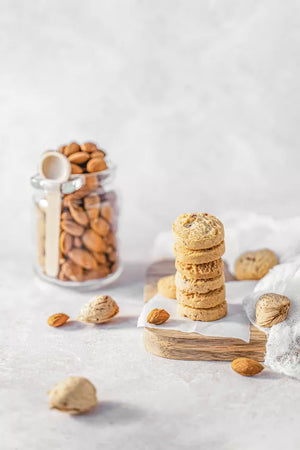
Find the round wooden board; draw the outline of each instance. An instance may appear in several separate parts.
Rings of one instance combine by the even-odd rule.
[[[234,338],[214,337],[204,336],[197,333],[186,333],[174,330],[168,330],[156,328],[144,328],[144,345],[146,350],[158,356],[171,359],[190,360],[217,360],[230,361],[238,357],[247,357],[262,361],[264,360],[266,339],[266,335],[255,327],[249,324],[250,328],[250,343]],[[146,277],[145,289],[144,293],[146,302],[150,300],[157,292],[156,288],[158,279],[164,276],[169,275],[175,272],[174,260],[167,259],[156,262],[149,266]],[[226,281],[230,281],[234,279],[225,265],[225,275]]]

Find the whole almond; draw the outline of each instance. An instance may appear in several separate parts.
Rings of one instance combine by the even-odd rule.
[[[61,146],[58,151],[61,153],[65,153],[64,152],[66,146]]]
[[[170,316],[170,314],[166,311],[164,309],[160,309],[156,308],[157,309],[153,309],[148,315],[147,318],[147,322],[153,324],[158,325],[162,324],[168,320]]]
[[[58,313],[50,316],[47,321],[48,325],[54,327],[59,327],[66,323],[69,318],[69,316],[63,313]]]
[[[80,146],[76,143],[74,142],[64,147],[64,155],[68,157],[70,155],[76,152],[80,151]]]
[[[102,238],[102,237],[98,235],[95,231],[89,229],[84,232],[82,239],[83,243],[87,248],[93,252],[102,252],[106,249],[105,243]]]
[[[66,195],[65,197],[69,196],[69,197],[71,201],[75,200],[79,200],[83,198],[90,193],[90,189],[85,185],[82,186],[82,187],[71,194]]]
[[[85,163],[90,157],[89,153],[82,151],[77,152],[72,154],[68,157],[70,162],[76,164],[80,164],[78,165]]]
[[[68,279],[72,281],[81,281],[82,279],[83,271],[82,267],[76,264],[71,260],[68,260],[62,264],[61,269],[62,272],[67,278]]]
[[[104,161],[103,157],[96,157],[89,160],[86,167],[86,170],[91,173],[92,172],[98,172],[107,169],[107,166],[105,160]]]
[[[85,143],[81,145],[81,149],[86,152],[90,153],[96,151],[97,149],[97,148],[96,144],[88,142],[89,143]]]
[[[69,206],[69,208],[71,215],[75,222],[85,227],[88,225],[89,221],[89,219],[86,213],[83,209],[83,208],[78,205],[75,201],[70,201]]]
[[[64,231],[62,231],[60,235],[60,250],[61,250],[63,254],[67,254],[72,247],[73,243],[73,239],[72,235],[69,234]]]
[[[113,214],[113,209],[110,203],[109,202],[105,202],[101,204],[100,213],[102,217],[110,223],[112,222]]]
[[[98,234],[101,236],[107,236],[110,230],[110,228],[109,224],[106,220],[101,217],[91,220],[90,224],[92,229]]]
[[[76,264],[88,270],[97,268],[97,262],[91,253],[84,249],[77,248],[73,248],[69,253],[68,255],[71,260]]]
[[[105,254],[101,252],[93,252],[93,254],[95,258],[99,264],[106,264],[107,262]]]
[[[64,220],[72,220],[72,217],[69,211],[64,211],[61,215],[61,219]]]
[[[232,361],[231,366],[234,371],[244,376],[253,376],[261,372],[264,368],[264,366],[258,362],[258,361],[243,357],[236,359]]]
[[[63,220],[61,223],[61,225],[62,229],[68,233],[73,236],[78,236],[78,237],[82,235],[84,231],[84,227],[75,222],[71,220]]]
[[[105,156],[105,152],[99,149],[98,149],[94,151],[90,154],[91,156],[91,158],[100,157],[104,158],[103,157]]]
[[[105,295],[101,295],[95,297],[88,303],[83,306],[79,313],[78,320],[86,322],[95,323],[103,323],[109,320],[113,317],[119,312],[119,308],[117,304],[110,296]]]
[[[109,274],[109,270],[107,266],[102,264],[99,264],[97,268],[98,269],[89,270],[84,272],[83,276],[83,280],[87,280],[104,278]]]
[[[81,174],[83,173],[83,169],[78,165],[73,163],[71,163],[71,173],[74,174]]]
[[[99,184],[98,177],[95,175],[91,174],[87,174],[86,176],[85,174],[85,182],[89,189],[93,190],[94,189],[98,188]]]
[[[78,248],[82,247],[82,242],[80,237],[75,237],[73,243],[74,247]]]
[[[99,216],[100,206],[100,197],[97,195],[93,195],[89,196],[86,196],[83,201],[84,203],[84,207],[87,214],[91,220],[95,219]]]
[[[111,232],[106,236],[105,240],[106,240],[107,245],[109,245],[113,247],[116,247],[116,236],[114,232],[113,231],[109,231]]]

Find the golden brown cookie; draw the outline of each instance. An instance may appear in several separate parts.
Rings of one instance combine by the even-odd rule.
[[[224,239],[224,231],[223,224],[215,217],[206,213],[195,213],[193,214],[185,214],[178,216],[173,225],[173,232],[175,243],[186,247],[193,250],[211,248],[221,243]]]
[[[175,277],[174,275],[170,275],[162,278],[158,281],[157,286],[158,292],[162,295],[169,298],[176,299],[176,294]]]
[[[178,304],[177,309],[179,315],[183,316],[195,321],[204,321],[208,322],[211,321],[218,320],[226,316],[227,312],[227,304],[225,300],[224,302],[212,308],[204,309],[200,309],[192,308],[186,305]]]
[[[175,277],[175,282],[176,288],[180,291],[185,291],[190,293],[199,294],[204,294],[214,290],[219,289],[224,285],[225,281],[225,277],[223,273],[219,276],[214,278],[200,279],[191,279],[183,275],[177,271]]]
[[[237,280],[258,280],[264,277],[268,272],[271,268],[278,264],[277,256],[270,250],[266,249],[248,252],[241,255],[237,260],[235,264],[235,272]]]
[[[199,264],[193,264],[185,263],[176,259],[175,263],[176,270],[189,279],[204,279],[218,277],[222,275],[223,271],[223,263],[222,259],[218,259],[207,263]]]
[[[175,243],[174,248],[174,254],[176,259],[184,263],[195,264],[201,264],[213,261],[221,258],[225,251],[225,244],[223,240],[221,243],[214,247],[205,249],[197,250],[190,250]]]
[[[224,284],[221,288],[211,291],[207,293],[199,294],[190,293],[186,291],[181,291],[177,289],[177,297],[178,303],[194,308],[198,308],[205,309],[214,307],[219,304],[223,303],[225,300],[225,287]]]

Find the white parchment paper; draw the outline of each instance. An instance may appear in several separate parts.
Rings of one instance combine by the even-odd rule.
[[[175,300],[166,298],[159,294],[156,295],[145,304],[138,320],[138,327],[155,327],[157,326],[147,323],[147,315],[155,308],[164,309],[169,312],[170,316],[169,320],[165,323],[159,326],[160,329],[169,329],[187,332],[194,332],[208,336],[234,337],[249,342],[249,321],[243,309],[241,299],[252,292],[256,284],[254,281],[244,281],[240,282],[230,282],[226,283],[226,296],[228,304],[228,313],[225,318],[211,322],[206,322],[194,321],[177,315],[177,301]]]

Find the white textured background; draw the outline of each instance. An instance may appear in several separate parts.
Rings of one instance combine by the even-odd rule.
[[[299,2],[295,0],[201,1],[197,0],[107,1],[52,0],[26,1],[0,0],[0,38],[1,66],[0,101],[2,188],[0,201],[4,208],[11,206],[7,234],[17,249],[20,243],[16,237],[21,221],[23,233],[27,233],[29,225],[29,176],[34,173],[37,161],[42,151],[72,140],[94,139],[107,149],[119,167],[118,181],[123,197],[122,236],[126,259],[148,256],[154,235],[162,228],[168,229],[176,214],[190,210],[206,210],[220,215],[229,209],[246,209],[277,215],[295,215],[297,193],[300,188],[299,166],[300,34]]]

